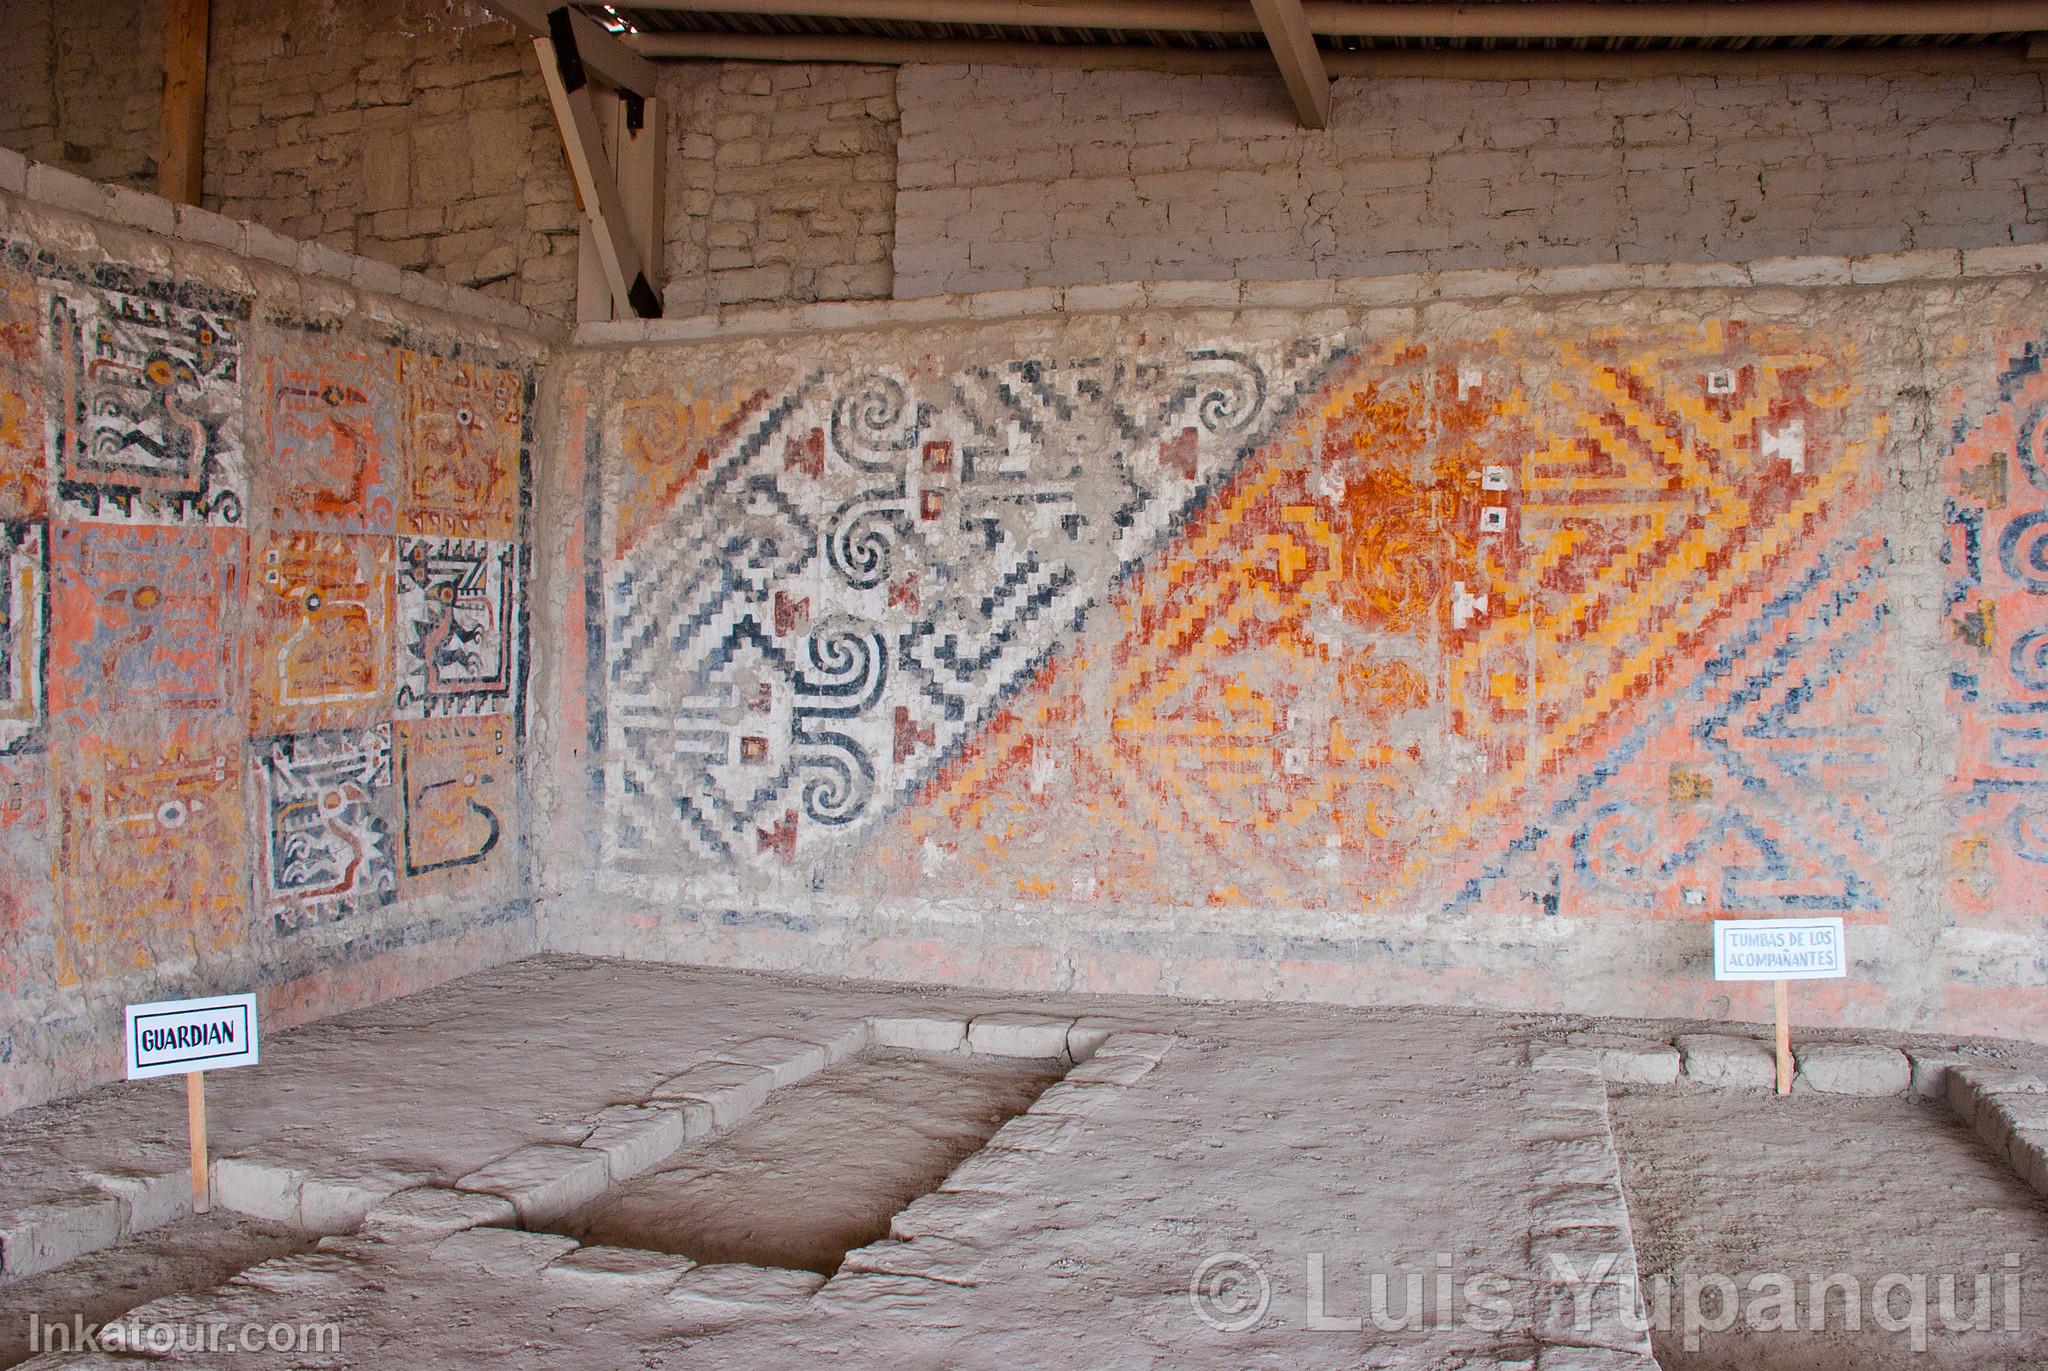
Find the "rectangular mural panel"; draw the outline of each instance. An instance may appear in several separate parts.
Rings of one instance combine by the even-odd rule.
[[[523,561],[517,544],[473,539],[404,538],[398,539],[398,713],[403,717],[509,712],[521,673],[524,587]]]
[[[268,331],[264,341],[274,340],[278,355],[264,361],[263,422],[267,461],[268,514],[274,527],[358,533],[393,531],[399,456],[396,437],[395,363],[389,351],[287,328]]]
[[[248,472],[241,429],[241,331],[248,314],[248,297],[191,286],[176,286],[108,268],[49,291],[49,347],[52,361],[51,432],[56,494],[66,515],[90,520],[231,526],[244,522],[248,501]]]
[[[366,724],[389,713],[393,696],[392,594],[393,586],[393,540],[387,536],[272,532],[259,545],[252,659],[252,729],[259,734]]]
[[[387,723],[359,731],[302,734],[280,737],[258,745],[252,763],[260,793],[262,830],[256,875],[260,902],[282,933],[295,933],[314,923],[328,921],[392,902],[397,890],[393,812],[392,727]]]
[[[247,537],[242,530],[120,524],[60,524],[56,530],[52,573],[51,711],[68,723],[85,725],[115,717],[144,718],[163,711],[212,713],[231,710],[239,699],[242,613]]]
[[[522,451],[526,433],[528,381],[510,370],[400,349],[395,356],[400,402],[405,470],[400,532],[467,538],[507,539],[517,536],[521,505]]]
[[[0,268],[0,519],[40,518],[48,510],[44,426],[45,394],[38,368],[42,320],[41,299],[32,276]]]
[[[38,986],[53,984],[57,976],[53,912],[52,869],[47,838],[48,786],[46,759],[40,755],[0,757],[0,995],[19,996]]]
[[[515,892],[519,875],[516,853],[518,834],[518,752],[511,723],[502,717],[401,720],[396,726],[400,844],[400,891],[405,894],[439,892],[474,898],[506,898]]]
[[[62,786],[58,819],[59,945],[62,983],[73,984],[160,966],[174,967],[233,948],[248,938],[249,844],[245,828],[239,742],[226,726],[187,722],[158,741],[129,744],[87,735],[56,759]]]
[[[45,687],[48,605],[48,528],[43,523],[25,522],[0,522],[0,755],[29,750],[41,742],[46,698]]]

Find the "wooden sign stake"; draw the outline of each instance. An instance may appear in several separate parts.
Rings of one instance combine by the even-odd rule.
[[[192,1207],[195,1214],[210,1213],[210,1182],[203,1072],[259,1063],[257,1002],[253,993],[126,1005],[123,1027],[128,1080],[185,1075]]]
[[[193,1208],[196,1214],[210,1213],[210,1192],[207,1150],[206,1110],[202,1072],[185,1072],[186,1091],[188,1107],[188,1131]]]
[[[1779,1095],[1787,1095],[1791,1090],[1793,1075],[1793,1064],[1789,1040],[1789,982],[1783,978],[1774,980],[1776,1068],[1776,1090]]]

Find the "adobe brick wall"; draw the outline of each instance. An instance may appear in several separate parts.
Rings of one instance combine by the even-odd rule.
[[[663,86],[675,109],[671,122],[667,307],[669,313],[697,313],[733,304],[887,298],[890,294],[897,142],[896,71],[891,67],[692,63],[673,71]]]
[[[562,318],[574,312],[577,218],[571,185],[530,42],[472,5],[433,0],[363,0],[342,7],[318,0],[213,0],[204,203],[220,212],[506,298]]]
[[[1329,132],[1299,130],[1276,78],[982,67],[689,63],[671,69],[666,305],[670,313],[1132,280],[1284,279],[1609,262],[1738,261],[1800,252],[1839,255],[2036,242],[2048,237],[2048,207],[2031,187],[2048,167],[2048,108],[2039,74],[1990,58],[1981,73],[1667,78],[1609,82],[1340,80]],[[324,0],[216,0],[205,203],[229,214],[494,293],[565,319],[574,306],[577,213],[529,43],[462,0],[364,0],[343,15]],[[24,0],[16,34],[22,57],[0,75],[0,145],[117,184],[148,187],[154,176],[161,0],[87,6]]]
[[[162,64],[163,0],[137,0],[130,4],[78,4],[55,0],[11,0],[6,12],[8,55],[0,74],[0,145],[31,159],[103,181],[143,189],[154,189]]]
[[[1843,255],[2048,239],[2048,207],[2039,188],[2048,160],[2042,77],[2029,73],[1873,77],[1800,75],[1595,81],[1338,80],[1330,130],[1300,130],[1277,82],[1265,78],[950,66],[904,67],[895,254],[897,297],[1042,285],[1180,278],[1267,279],[1609,262],[1734,261],[1805,252]]]
[[[573,194],[530,44],[476,6],[451,0],[364,0],[341,7],[324,0],[213,0],[209,49],[208,123],[202,204],[297,239],[323,243],[567,318],[573,311],[577,231]],[[0,78],[0,144],[40,162],[136,189],[154,190],[162,66],[162,0],[83,5],[27,0],[9,10],[15,57]]]

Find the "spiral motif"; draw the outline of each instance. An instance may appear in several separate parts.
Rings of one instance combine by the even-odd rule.
[[[902,505],[892,502],[877,504],[858,504],[842,507],[827,530],[825,542],[828,564],[852,587],[863,590],[886,582],[892,570],[894,546],[904,512]]]
[[[865,675],[865,669],[871,657],[868,639],[850,632],[837,632],[827,635],[815,635],[809,639],[808,653],[812,666],[826,678],[855,679]]]
[[[1237,354],[1213,350],[1205,350],[1191,354],[1191,361],[1207,364],[1196,371],[1192,379],[1196,395],[1197,412],[1205,429],[1211,432],[1238,430],[1247,425],[1262,409],[1265,396],[1265,377],[1250,360]]]
[[[825,737],[838,746],[838,750],[818,753],[806,758],[804,766],[809,773],[801,790],[802,809],[807,818],[824,825],[837,826],[851,822],[864,811],[873,793],[873,770],[864,750],[852,740],[841,735],[832,734]]]
[[[834,451],[862,470],[879,473],[899,470],[903,464],[903,455],[915,447],[921,434],[923,414],[908,404],[904,388],[896,379],[876,373],[861,378],[852,389],[835,399],[829,428]]]
[[[800,714],[812,717],[846,717],[873,701],[861,698],[879,693],[886,678],[887,654],[885,641],[879,630],[845,621],[821,623],[807,638],[806,653],[810,667],[799,680]],[[822,705],[811,702],[821,700],[836,702]],[[851,700],[860,702],[849,706],[843,702]]]
[[[2036,510],[2017,517],[2007,526],[2000,540],[1999,552],[2002,565],[2010,577],[2025,584],[2031,594],[2048,594],[2048,526],[2048,510]]]
[[[1652,891],[1644,879],[1643,864],[1654,840],[1654,831],[1646,816],[1629,805],[1609,804],[1601,806],[1571,839],[1575,869],[1587,882],[1618,901],[1637,906],[1652,904]]]
[[[2010,653],[2009,664],[2012,675],[2027,690],[2039,692],[2048,690],[2048,629],[2037,628],[2023,635],[2014,643]]]

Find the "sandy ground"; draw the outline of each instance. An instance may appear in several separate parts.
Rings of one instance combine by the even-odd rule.
[[[160,1239],[210,1263],[183,1276],[212,1319],[335,1323],[343,1340],[339,1354],[241,1353],[235,1367],[847,1367],[1325,1367],[1478,1371],[1531,1358],[1542,1280],[1530,1256],[1546,1117],[1530,1097],[1529,1040],[1597,1023],[1576,1017],[1013,996],[958,990],[872,987],[554,956],[534,959],[268,1040],[263,1067],[219,1075],[209,1089],[219,1156],[242,1152],[326,1172],[381,1168],[448,1181],[523,1143],[575,1140],[579,1119],[752,1037],[934,1007],[967,1015],[1007,1008],[1100,1015],[1179,1037],[1158,1068],[1088,1117],[1054,1157],[981,1195],[933,1280],[835,1280],[818,1298],[721,1312],[658,1298],[602,1299],[545,1272],[478,1273],[420,1243],[334,1238],[295,1264],[203,1288],[253,1255],[207,1233]],[[2031,1278],[2048,1281],[2048,1213],[1943,1114],[1904,1103],[1692,1093],[1632,1093],[1616,1106],[1646,1266],[1675,1262],[1927,1261],[1961,1272],[1993,1250],[2021,1252]],[[723,1140],[689,1145],[671,1165],[695,1169],[719,1147],[742,1190],[702,1200],[698,1213],[781,1204],[775,1224],[796,1233],[812,1209],[814,1257],[845,1238],[834,1226],[927,1179],[938,1164],[909,1157],[905,1131],[960,1146],[961,1102],[896,1081],[871,1112],[823,1076],[787,1089]],[[179,1164],[180,1098],[174,1081],[122,1085],[0,1120],[0,1209],[70,1190],[90,1167]],[[1478,1327],[1456,1309],[1387,1329],[1310,1327],[1367,1314],[1373,1274],[1408,1275],[1496,1278],[1514,1308],[1503,1326]],[[1767,1121],[1773,1167],[1826,1175],[1844,1157],[1877,1156],[1869,1177],[1838,1193],[1807,1182],[1778,1237],[1736,1224],[1724,1200]],[[1240,1333],[1211,1328],[1190,1301],[1189,1282],[1204,1259],[1233,1253],[1258,1266],[1272,1293],[1264,1319]],[[1834,1361],[1706,1343],[1687,1366],[1889,1366],[1843,1349]],[[2015,1343],[1952,1344],[1937,1365],[1993,1365]],[[1778,1247],[1718,1247],[1730,1230]],[[2027,1305],[2027,1327],[2048,1327],[2048,1310]],[[2039,1061],[2039,1050],[2013,1045],[2008,1060]]]
[[[1668,1279],[1676,1331],[1657,1341],[1659,1361],[1669,1371],[1903,1371],[1909,1368],[1991,1368],[2048,1366],[2048,1204],[1940,1106],[1897,1098],[1855,1099],[1698,1089],[1681,1086],[1614,1091],[1610,1103],[1646,1291]],[[1773,1285],[1753,1282],[1763,1272],[1791,1278],[1793,1330],[1710,1329],[1721,1305],[1702,1279],[1717,1272],[1733,1279],[1743,1308],[1771,1298]],[[1895,1323],[1923,1298],[1934,1333],[1918,1351],[1909,1332],[1884,1328],[1873,1300],[1879,1283],[1896,1276],[1888,1299]],[[1861,1329],[1849,1328],[1849,1300],[1837,1294],[1813,1300],[1813,1281],[1839,1273],[1856,1278]],[[1684,1336],[1684,1283],[1690,1277],[1698,1294],[1697,1338]],[[1979,1277],[1989,1278],[1984,1330],[1974,1329]],[[1945,1310],[1940,1296],[1944,1277],[1955,1292]],[[1774,1312],[1758,1324],[1782,1322]]]
[[[1064,1069],[1060,1063],[960,1055],[928,1056],[898,1051],[871,1051],[781,1090],[736,1131],[679,1154],[684,1160],[613,1187],[603,1198],[548,1226],[579,1241],[679,1254],[702,1263],[746,1263],[833,1274],[847,1251],[887,1237],[891,1217],[920,1195],[936,1189],[954,1167],[982,1147],[1003,1123],[1024,1110]]]

